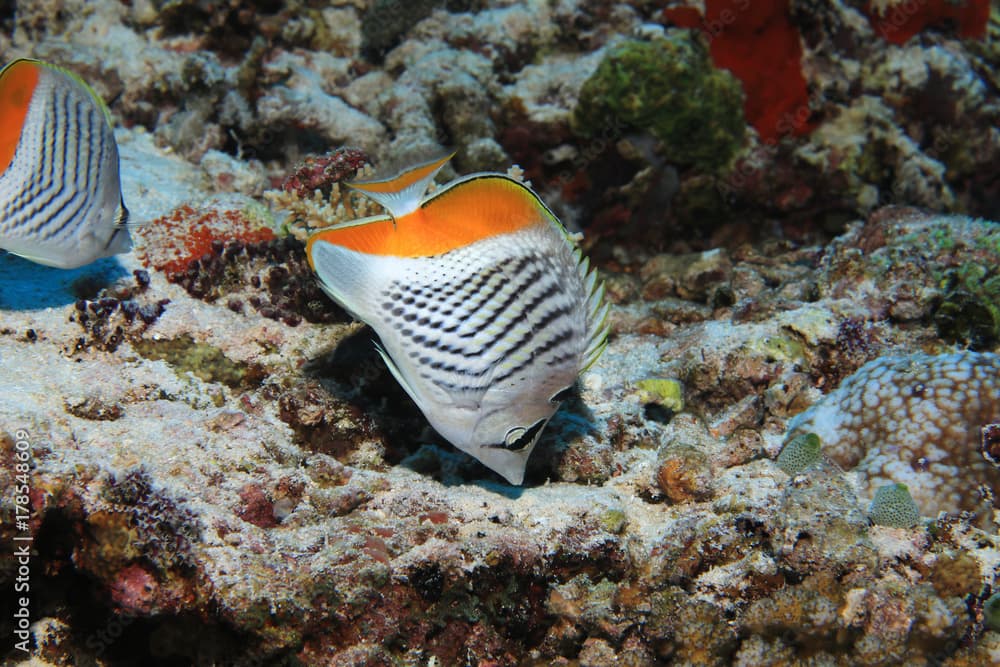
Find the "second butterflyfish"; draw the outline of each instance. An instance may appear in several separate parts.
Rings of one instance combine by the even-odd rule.
[[[349,312],[372,327],[381,341],[379,352],[392,373],[440,435],[514,484],[522,484],[527,461],[542,431],[584,369],[594,363],[606,345],[607,328],[603,286],[556,216],[527,185],[500,173],[478,173],[462,177],[427,194],[427,189],[451,155],[389,178],[348,184],[383,206],[389,214],[365,218],[318,232],[307,241],[308,259],[326,292]]]
[[[33,59],[18,59],[0,69],[0,248],[38,263],[59,268],[75,268],[107,256],[129,251],[132,242],[127,228],[128,214],[121,193],[118,150],[110,122],[110,115],[101,98],[82,79],[62,68]]]

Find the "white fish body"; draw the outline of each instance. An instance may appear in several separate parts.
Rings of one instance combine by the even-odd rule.
[[[128,214],[121,195],[118,148],[104,106],[97,95],[76,76],[57,67],[33,60],[23,59],[12,62],[0,71],[0,188],[0,248],[38,263],[61,268],[75,268],[106,256],[128,251],[132,245],[126,225]]]
[[[436,168],[422,182],[414,182],[410,194],[393,193],[389,205],[394,217],[375,217],[316,234],[309,244],[309,259],[331,297],[373,328],[382,342],[380,351],[391,371],[440,435],[516,484],[522,483],[526,464],[542,430],[578,376],[603,350],[606,334],[603,289],[554,216],[525,185],[501,174],[475,174],[458,180],[420,199]],[[476,231],[455,229],[463,220]],[[358,186],[369,195],[366,183]]]

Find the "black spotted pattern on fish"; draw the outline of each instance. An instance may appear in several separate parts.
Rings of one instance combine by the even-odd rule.
[[[402,336],[404,352],[419,363],[421,377],[450,392],[481,394],[491,385],[524,381],[525,377],[515,377],[533,365],[542,364],[547,367],[578,363],[581,352],[579,345],[567,350],[566,345],[583,340],[584,322],[577,322],[573,317],[580,312],[579,299],[566,294],[567,271],[546,255],[525,249],[519,256],[507,257],[467,279],[431,284],[394,282],[383,292],[383,306],[388,323]]]

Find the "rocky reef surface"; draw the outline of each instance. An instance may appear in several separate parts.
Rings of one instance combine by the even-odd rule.
[[[298,664],[317,665],[997,664],[1000,660],[1000,540],[994,506],[1000,445],[1000,239],[1000,16],[986,3],[734,2],[471,2],[134,0],[130,2],[0,2],[0,57],[41,57],[79,72],[106,99],[117,122],[125,200],[137,221],[135,252],[66,272],[0,256],[0,567],[6,659],[52,665]],[[446,145],[458,150],[451,174],[519,165],[541,195],[583,240],[612,301],[610,345],[546,429],[521,487],[513,487],[436,436],[379,359],[367,330],[330,302],[316,286],[303,254],[304,229],[371,212],[338,185],[359,172],[417,160]],[[23,652],[17,645],[21,594],[31,597]],[[731,64],[750,49],[761,77]]]

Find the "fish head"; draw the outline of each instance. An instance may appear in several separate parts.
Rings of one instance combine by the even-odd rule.
[[[545,427],[560,404],[543,400],[537,401],[525,400],[523,396],[518,402],[495,407],[491,410],[484,410],[476,422],[464,446],[460,447],[500,474],[512,484],[522,485],[527,462]]]
[[[526,425],[497,422],[496,427],[477,428],[474,437],[479,444],[467,449],[474,457],[499,474],[512,484],[519,485],[523,483],[527,462],[549,418],[545,418]]]

